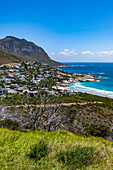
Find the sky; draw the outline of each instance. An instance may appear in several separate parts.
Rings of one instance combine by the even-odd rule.
[[[1,39],[7,36],[14,36],[19,38],[23,38],[29,41],[33,42],[44,49],[52,59],[62,62],[113,62],[113,0],[21,0],[17,1],[13,0],[6,0],[0,2],[0,39]]]

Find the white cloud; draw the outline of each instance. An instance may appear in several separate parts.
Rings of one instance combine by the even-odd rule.
[[[113,51],[82,51],[81,54],[84,55],[95,55],[99,56],[108,55],[113,55]]]
[[[65,52],[69,52],[69,50],[68,49],[64,49]]]
[[[113,55],[113,51],[101,51],[97,52],[97,54],[102,55]]]
[[[95,52],[90,51],[83,51],[80,53],[84,55],[89,54],[91,55]]]
[[[64,51],[59,52],[58,55],[62,55],[67,56],[77,55],[77,51],[76,53],[77,50],[75,49],[70,49],[72,50],[66,49],[64,49]]]

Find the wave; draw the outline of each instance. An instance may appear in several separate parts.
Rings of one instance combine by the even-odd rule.
[[[100,73],[95,73],[98,74],[106,74],[103,72],[98,72]]]
[[[78,92],[88,93],[101,96],[106,97],[113,98],[113,92],[111,91],[103,90],[90,87],[83,86],[80,82],[76,82],[78,83],[73,83],[69,85],[71,86],[67,87],[68,90],[72,90]]]

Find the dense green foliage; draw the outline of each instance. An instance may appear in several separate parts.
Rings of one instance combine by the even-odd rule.
[[[0,127],[6,128],[12,130],[20,130],[20,126],[19,123],[10,119],[4,119],[6,120],[1,120],[0,123]]]
[[[92,102],[98,102],[94,104],[96,105],[97,104],[98,104],[102,106],[103,107],[113,108],[113,99],[111,99],[106,97],[102,97],[90,94],[78,92],[77,94],[63,94],[62,98],[62,102],[67,103],[82,103],[84,102],[90,104]],[[25,103],[27,99],[25,94],[22,94],[22,95],[18,93],[19,94],[13,94],[10,96],[3,99],[2,102],[3,103],[7,105],[12,105],[21,104],[21,101],[24,96]],[[48,78],[46,82],[46,84],[48,87],[50,82],[50,86],[54,85],[54,81],[51,80],[51,78]],[[29,103],[33,104],[34,98],[33,100],[34,96],[33,95]],[[44,83],[42,83],[43,85],[44,87]],[[17,100],[14,99],[16,98]]]
[[[106,106],[111,107],[112,106],[113,108],[113,99],[105,97],[98,96],[96,95],[90,94],[79,92],[78,93],[77,92],[75,96],[75,94],[71,94],[69,95],[67,94],[63,95],[63,101],[67,103],[72,102],[72,103],[77,102],[77,103],[82,102],[89,102],[87,103],[94,102],[100,102],[100,105],[102,101],[103,106]]]
[[[47,144],[46,141],[42,140],[39,140],[38,143],[34,144],[30,146],[30,153],[29,151],[28,156],[31,158],[35,158],[33,159],[39,160],[44,157],[48,155],[49,151],[48,152],[49,149]]]
[[[108,126],[101,124],[97,124],[91,123],[93,124],[87,124],[85,128],[85,131],[89,134],[93,136],[104,137],[106,137],[110,135],[110,131]]]

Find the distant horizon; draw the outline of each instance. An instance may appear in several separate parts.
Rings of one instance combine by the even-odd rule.
[[[83,62],[83,61],[82,62],[78,62],[78,61],[76,62],[76,61],[75,62],[61,62],[61,63],[64,63],[65,64],[65,63],[113,63],[113,62]],[[60,62],[60,61],[59,61]]]

